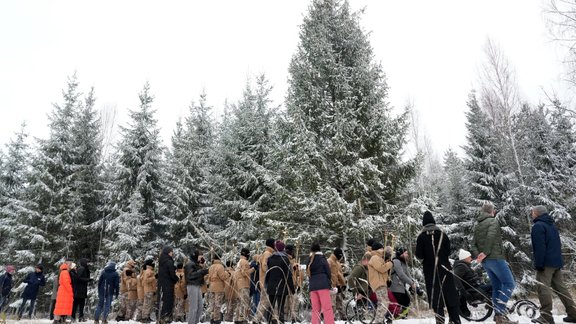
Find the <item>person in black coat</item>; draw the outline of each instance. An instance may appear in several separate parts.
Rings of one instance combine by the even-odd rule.
[[[84,321],[84,312],[85,302],[87,297],[88,285],[92,280],[90,277],[90,272],[87,259],[80,259],[80,265],[77,270],[73,288],[74,290],[74,298],[72,316],[73,319],[76,319],[76,314],[78,310],[80,323]]]
[[[416,251],[415,256],[423,261],[423,267],[429,303],[436,314],[436,319],[437,323],[444,323],[445,314],[443,306],[447,306],[449,318],[451,323],[460,324],[459,309],[459,296],[456,289],[449,259],[450,249],[450,241],[447,235],[437,227],[431,212],[426,211],[423,216],[423,229],[417,239]]]
[[[15,267],[11,265],[7,265],[5,269],[5,273],[1,276],[0,277],[0,311],[1,311],[3,307],[8,301],[9,297],[12,287],[13,281],[12,276],[15,271]]]
[[[185,271],[187,288],[188,302],[189,309],[188,310],[188,324],[196,324],[200,322],[203,309],[203,300],[201,288],[204,284],[204,276],[208,274],[208,270],[205,265],[205,259],[198,249],[192,251],[189,262],[185,266]]]
[[[171,322],[174,305],[174,285],[180,280],[176,274],[176,268],[174,264],[172,247],[168,246],[164,246],[161,254],[159,258],[158,277],[158,303],[160,306],[160,322]]]
[[[294,295],[295,289],[289,258],[285,252],[285,244],[279,240],[275,242],[275,252],[269,257],[267,262],[268,268],[265,278],[265,283],[266,291],[269,296],[272,309],[277,307],[278,319],[280,323],[284,323],[284,308],[286,297],[289,293]],[[272,312],[269,312],[267,322],[272,323]]]
[[[28,313],[28,317],[31,318],[34,310],[35,303],[40,286],[45,286],[46,282],[45,277],[43,273],[43,266],[39,264],[35,266],[35,271],[28,274],[24,280],[27,285],[22,294],[22,303],[18,311],[18,315],[17,320],[21,320],[27,301],[30,301],[29,309]]]

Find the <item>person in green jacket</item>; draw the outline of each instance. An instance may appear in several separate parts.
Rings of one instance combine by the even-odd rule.
[[[495,217],[496,212],[493,203],[489,201],[484,201],[477,219],[477,223],[474,230],[474,235],[471,247],[472,253],[477,256],[477,261],[480,262],[487,273],[492,285],[492,302],[494,307],[495,313],[494,319],[497,324],[505,324],[518,323],[508,319],[506,303],[510,298],[515,287],[515,283],[514,278],[509,266],[504,257],[501,228],[498,221]]]
[[[372,255],[370,252],[366,252],[358,264],[355,265],[351,273],[347,278],[348,286],[355,295],[357,299],[364,298],[368,298],[370,293],[369,289],[368,280],[368,263]]]

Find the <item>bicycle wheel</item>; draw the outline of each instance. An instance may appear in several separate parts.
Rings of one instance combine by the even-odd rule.
[[[533,302],[532,301],[523,299],[518,301],[514,304],[513,309],[515,309],[517,314],[521,316],[525,316],[531,319],[537,318],[539,315],[539,307]]]
[[[374,321],[376,313],[376,308],[374,304],[367,298],[364,297],[358,300],[354,298],[350,299],[346,304],[346,310],[345,308],[348,323],[352,323],[354,321],[359,321],[364,324],[370,324]]]
[[[471,312],[468,314],[460,313],[460,316],[469,321],[483,322],[492,315],[493,311],[491,304],[484,301],[475,301],[477,302],[468,303],[468,310]]]

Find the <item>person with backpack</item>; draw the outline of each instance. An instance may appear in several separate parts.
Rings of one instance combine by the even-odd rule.
[[[111,261],[110,260],[101,273],[98,282],[98,304],[95,311],[94,322],[95,324],[99,324],[102,318],[102,324],[108,324],[107,318],[110,311],[112,301],[115,297],[117,299],[119,295],[119,289],[120,277],[116,270],[116,263]]]
[[[412,289],[416,289],[416,281],[410,277],[407,262],[409,258],[409,253],[407,249],[403,247],[398,247],[395,252],[395,257],[393,260],[393,268],[391,272],[391,286],[389,287],[389,291],[393,296],[396,301],[396,305],[391,303],[389,310],[396,319],[405,319],[408,314],[410,303],[410,296],[406,290],[406,286],[410,286]]]
[[[29,273],[24,280],[27,285],[22,294],[22,303],[18,311],[17,320],[21,320],[25,307],[28,301],[30,302],[29,306],[28,317],[32,320],[32,315],[34,311],[35,304],[38,292],[41,286],[45,286],[46,282],[45,277],[43,273],[43,266],[39,264],[35,266],[35,271]]]
[[[376,293],[378,302],[377,306],[377,310],[374,321],[378,324],[391,321],[390,315],[387,313],[386,302],[388,300],[387,291],[387,285],[389,277],[389,273],[393,267],[393,264],[391,260],[391,252],[386,250],[382,244],[376,241],[372,246],[372,252],[373,254],[368,263],[368,276],[370,288]]]

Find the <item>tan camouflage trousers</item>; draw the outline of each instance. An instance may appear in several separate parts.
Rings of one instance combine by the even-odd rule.
[[[374,321],[376,323],[383,323],[387,314],[389,301],[387,293],[387,288],[384,286],[378,288],[375,292],[376,295],[378,300],[377,309],[377,310]]]
[[[210,293],[210,300],[211,298],[210,304],[210,308],[212,316],[212,319],[216,321],[220,321],[221,319],[221,306],[223,305],[224,301],[224,292],[214,292]]]
[[[258,305],[255,322],[266,322],[267,320],[266,312],[268,311],[272,311],[271,308],[270,299],[265,289],[260,290],[260,301]]]
[[[248,320],[248,315],[249,317],[251,303],[250,292],[250,288],[241,288],[238,292],[238,302],[236,306],[236,310],[234,318],[234,321],[244,321]]]
[[[186,319],[185,298],[175,297],[174,307],[173,312],[173,316],[176,321],[181,321],[181,319]]]
[[[286,297],[286,298],[284,310],[285,318],[285,322],[292,321],[296,321],[298,318],[297,310],[298,310],[299,299],[298,294],[291,294],[287,296]]]
[[[142,315],[143,303],[143,299],[138,299],[137,302],[136,309],[135,314],[136,312],[136,319],[137,321],[143,318]]]
[[[126,302],[126,306],[125,319],[130,320],[132,319],[136,311],[136,309],[138,301],[137,299],[127,299]]]
[[[235,298],[230,298],[225,301],[226,303],[226,311],[224,315],[224,321],[227,322],[232,322],[235,312],[236,308],[237,310],[238,299],[234,297]]]
[[[154,297],[155,293],[153,292],[149,292],[145,293],[142,309],[142,319],[146,319],[151,317],[150,316],[154,303],[155,298]]]
[[[128,292],[125,292],[120,294],[118,299],[119,303],[119,310],[117,316],[127,318],[126,315],[126,310],[128,298]]]
[[[333,311],[335,319],[336,320],[345,320],[346,318],[346,314],[344,308],[344,302],[343,293],[336,293],[338,294],[331,295],[331,300],[333,307]]]

